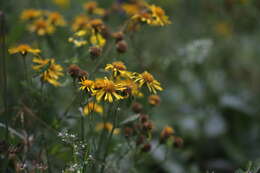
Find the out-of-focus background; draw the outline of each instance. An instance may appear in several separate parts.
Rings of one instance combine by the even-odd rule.
[[[186,173],[214,172],[225,173],[230,173],[243,166],[249,161],[256,161],[260,159],[260,119],[259,115],[260,109],[260,51],[259,47],[260,39],[260,0],[151,0],[148,2],[161,6],[172,21],[172,24],[161,28],[157,28],[146,26],[138,32],[133,46],[129,45],[129,51],[122,56],[127,57],[125,62],[129,68],[139,71],[148,70],[154,74],[157,79],[161,81],[164,90],[161,94],[161,107],[156,108],[153,116],[159,129],[166,124],[172,125],[178,134],[182,136],[185,142],[183,148],[169,153],[167,161],[159,164],[165,172]],[[73,0],[64,8],[49,0],[1,0],[0,5],[0,10],[4,11],[6,17],[7,33],[7,46],[14,45],[18,42],[29,42],[33,40],[26,30],[24,23],[19,21],[19,16],[22,10],[29,8],[57,10],[69,21],[82,12],[82,4],[87,1],[79,0]],[[7,55],[8,79],[8,92],[9,106],[18,104],[16,98],[22,93],[21,89],[16,87],[16,82],[22,74],[18,72],[23,70],[18,59]],[[73,56],[67,41],[68,35],[72,32],[68,29],[61,29],[53,36],[57,52],[53,55],[60,59],[65,59]],[[66,93],[53,89],[53,93],[57,98],[49,104],[54,106],[50,111],[53,115],[61,110],[60,105],[67,105],[73,92],[68,88]],[[154,153],[154,159],[151,164],[144,167],[144,171],[153,169],[153,165],[161,158],[160,151]],[[108,0],[98,0],[100,6],[105,7],[116,1]],[[116,18],[108,20],[112,25],[121,18]],[[53,119],[49,117],[45,117],[46,122],[52,123]]]

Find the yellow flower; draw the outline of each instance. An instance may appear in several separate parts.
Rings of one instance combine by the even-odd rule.
[[[146,23],[153,26],[163,26],[171,23],[168,16],[166,16],[164,10],[161,8],[157,6],[153,5],[147,5],[147,9],[146,10],[142,10],[137,13],[138,14],[133,15],[131,19],[135,21],[145,22]]]
[[[97,112],[95,113],[103,114],[103,107],[98,104],[93,102],[89,102],[83,109],[83,113],[84,115],[88,115],[92,112]]]
[[[221,36],[226,37],[228,37],[232,35],[233,31],[232,26],[229,22],[222,21],[218,23],[214,26],[214,31]]]
[[[32,23],[29,27],[29,30],[32,32],[37,32],[35,33],[41,36],[48,34],[52,34],[53,33],[55,29],[53,25],[52,25],[47,21],[43,19],[39,19],[35,21],[34,20],[33,25]]]
[[[95,130],[98,131],[100,131],[104,129],[108,131],[109,132],[111,132],[113,129],[113,124],[109,122],[105,122],[107,123],[100,123],[96,124]],[[120,133],[120,129],[118,128],[114,128],[113,134],[117,135],[118,134]]]
[[[63,8],[67,8],[70,4],[70,0],[52,0],[54,4],[55,4]]]
[[[118,84],[119,85],[124,88],[126,88],[123,91],[124,96],[127,97],[132,96],[139,97],[143,97],[143,93],[141,92],[140,91],[138,86],[134,81],[130,79],[125,79],[127,80],[121,80],[117,82]]]
[[[42,12],[41,10],[32,9],[28,9],[23,11],[22,11],[21,15],[21,19],[25,21],[28,20],[37,19],[35,18],[41,17],[43,13]]]
[[[30,45],[25,44],[21,44],[19,45],[16,47],[15,47],[8,49],[9,53],[11,54],[15,54],[19,53],[24,56],[28,55],[27,54],[27,53],[31,53],[35,55],[39,54],[41,51],[40,49],[34,49],[29,46]]]
[[[63,17],[60,13],[56,12],[47,12],[47,17],[48,17],[47,19],[50,24],[57,26],[64,26],[66,23]]]
[[[96,98],[98,102],[104,99],[104,101],[113,102],[114,98],[113,100],[113,97],[117,100],[125,98],[117,93],[120,92],[122,92],[125,88],[119,85],[120,84],[115,84],[113,81],[109,80],[106,78],[102,79],[98,79],[95,83],[95,90],[93,91],[93,95],[97,97]]]
[[[158,81],[154,79],[153,75],[152,75],[146,71],[136,76],[135,83],[136,81],[139,85],[139,87],[142,87],[144,83],[148,87],[149,91],[156,94],[157,92],[157,90],[161,91],[163,90]]]
[[[34,71],[40,72],[40,76],[42,81],[47,82],[55,86],[60,86],[60,83],[57,81],[60,76],[63,76],[63,72],[62,74],[63,69],[62,66],[55,63],[55,59],[51,58],[52,59],[46,59],[34,58],[32,61],[37,64],[32,67]]]
[[[88,92],[93,92],[94,86],[94,81],[86,79],[87,78],[83,78],[80,83],[80,85],[81,85],[79,89],[82,90],[86,90]]]
[[[148,98],[148,103],[154,106],[155,106],[159,105],[161,101],[160,96],[156,95],[150,95]]]
[[[85,29],[89,29],[89,21],[90,19],[85,15],[78,15],[80,16],[76,16],[72,25],[72,30],[75,31],[83,30]]]
[[[141,7],[139,4],[133,4],[123,3],[125,4],[121,4],[123,5],[121,6],[126,13],[131,16],[140,12],[142,8]]]
[[[90,39],[90,43],[93,45],[97,46],[102,47],[106,44],[106,40],[102,35],[98,33],[95,33],[91,35]]]
[[[122,73],[127,70],[127,69],[123,62],[119,61],[116,61],[111,64],[107,64],[105,68],[106,71],[111,71],[113,75],[113,77],[117,77],[118,76]]]
[[[165,15],[165,13],[163,9],[157,6],[153,5],[149,6],[150,11],[151,9],[152,15],[151,25],[155,25],[162,26],[172,23],[169,21],[169,17]]]
[[[93,1],[88,1],[90,2],[86,2],[83,6],[83,7],[88,13],[93,14],[99,15],[102,16],[106,15],[105,14],[105,10],[103,8],[99,8],[97,2]]]
[[[81,30],[77,31],[76,33],[74,33],[73,37],[69,37],[68,41],[73,43],[76,47],[80,47],[86,45],[88,43],[87,40],[86,40],[82,37],[84,36],[88,33],[87,32],[86,30]]]
[[[173,135],[175,131],[174,130],[171,126],[165,126],[161,132],[160,137],[161,143],[165,143],[165,139],[166,140],[171,136]]]

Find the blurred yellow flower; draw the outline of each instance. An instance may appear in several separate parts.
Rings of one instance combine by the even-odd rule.
[[[26,9],[28,10],[23,10],[21,14],[21,19],[25,21],[28,20],[29,20],[35,19],[42,16],[43,12],[41,10],[31,9]]]
[[[121,86],[120,85],[115,83],[111,80],[109,80],[105,77],[104,79],[98,79],[95,83],[95,90],[93,91],[93,95],[97,97],[96,98],[98,102],[104,99],[104,101],[112,102],[114,101],[113,97],[117,100],[123,99],[124,97],[118,94],[118,92],[122,92],[125,88]]]
[[[93,33],[90,38],[90,43],[95,46],[103,47],[106,43],[106,40],[101,34],[97,33]]]
[[[84,36],[88,33],[87,32],[86,30],[80,30],[78,31],[75,33],[74,33],[73,37],[69,37],[68,41],[74,44],[76,47],[80,47],[86,45],[88,43],[86,39],[85,41],[85,38],[82,37]]]
[[[89,115],[91,112],[95,112],[101,114],[103,114],[103,107],[98,104],[94,102],[89,102],[88,104],[84,106],[83,110],[83,114],[85,115]]]
[[[154,106],[155,106],[159,105],[161,101],[160,96],[156,95],[150,95],[148,98],[148,103]]]
[[[85,2],[87,3],[83,4],[83,8],[90,14],[94,14],[102,16],[106,15],[105,14],[105,10],[103,8],[99,8],[97,2],[93,1],[88,1],[90,2]]]
[[[118,134],[120,133],[120,129],[118,128],[114,128],[114,131],[113,128],[113,124],[109,122],[105,122],[107,123],[100,123],[96,124],[95,130],[98,131],[100,131],[104,129],[108,131],[109,132],[111,132],[113,129],[113,134],[117,135]]]
[[[220,21],[222,22],[217,22],[219,23],[215,24],[214,28],[213,28],[216,33],[221,36],[228,37],[232,35],[233,31],[232,26],[229,22],[224,21]]]
[[[152,75],[146,71],[142,73],[137,75],[135,78],[136,78],[135,81],[136,82],[139,84],[139,87],[142,87],[144,83],[148,87],[149,91],[155,94],[157,93],[157,90],[161,91],[163,90],[160,84],[157,80],[154,79],[153,75]]]
[[[52,34],[54,32],[55,28],[52,24],[47,21],[43,19],[37,19],[39,20],[35,20],[29,27],[29,31],[34,32],[39,35],[42,36],[48,34]]]
[[[78,15],[80,16],[76,16],[74,20],[72,25],[72,29],[73,31],[77,31],[87,29],[89,29],[89,19],[90,21],[89,17],[88,17],[85,15]]]
[[[60,13],[56,12],[47,12],[47,19],[49,23],[55,26],[64,26],[66,23],[63,17]]]
[[[70,3],[70,0],[52,0],[54,4],[55,4],[63,8],[65,8],[69,7]]]
[[[140,91],[138,86],[134,81],[130,79],[125,79],[127,80],[120,80],[116,83],[119,85],[124,88],[125,88],[122,93],[124,93],[122,94],[126,97],[132,96],[139,97],[143,97],[143,93],[141,92]]]
[[[40,72],[40,76],[42,81],[45,82],[47,82],[55,86],[60,86],[60,83],[57,81],[60,76],[63,76],[63,72],[62,74],[63,69],[61,65],[55,63],[55,59],[51,58],[52,59],[47,59],[35,58],[32,60],[35,64],[37,64],[32,67],[34,71]]]
[[[30,45],[25,44],[21,44],[19,45],[16,47],[15,47],[8,49],[9,53],[11,54],[15,54],[19,53],[24,56],[28,55],[27,54],[27,53],[31,53],[35,55],[39,54],[41,51],[40,49],[34,49],[29,46]]]

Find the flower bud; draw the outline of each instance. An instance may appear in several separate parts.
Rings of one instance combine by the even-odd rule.
[[[173,146],[177,148],[181,148],[182,147],[184,142],[182,138],[180,137],[175,136],[174,139]]]
[[[143,108],[142,104],[138,103],[139,102],[134,102],[132,105],[132,111],[136,113],[140,113],[141,112]]]
[[[174,131],[172,127],[168,126],[164,127],[164,128],[161,133],[160,136],[160,143],[165,143],[168,138],[174,134]]]
[[[127,127],[124,129],[124,133],[125,137],[129,137],[133,135],[133,129],[129,127]]]
[[[160,104],[161,100],[159,96],[157,95],[150,95],[148,98],[148,103],[154,106],[156,106]]]
[[[89,48],[89,52],[91,56],[91,58],[95,59],[96,58],[100,56],[101,56],[102,50],[103,49],[97,46],[93,46]]]
[[[128,47],[127,43],[125,42],[127,41],[122,40],[118,42],[117,41],[116,48],[119,53],[125,53],[127,51]]]
[[[151,144],[147,143],[145,144],[144,145],[141,149],[142,152],[149,152],[151,149]]]
[[[141,123],[143,124],[149,120],[149,116],[146,114],[141,114],[139,118]]]
[[[120,31],[118,32],[112,33],[112,37],[115,38],[116,42],[116,43],[124,39],[124,33]]]

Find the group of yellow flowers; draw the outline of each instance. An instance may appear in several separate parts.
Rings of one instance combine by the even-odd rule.
[[[117,61],[111,64],[107,64],[105,68],[106,71],[111,72],[111,77],[98,78],[93,81],[86,78],[83,78],[80,83],[80,90],[83,90],[95,97],[98,102],[102,100],[112,102],[115,100],[113,99],[118,100],[126,98],[133,96],[134,97],[142,97],[143,93],[140,90],[143,85],[146,85],[150,92],[156,94],[158,89],[160,91],[163,89],[158,81],[154,79],[153,75],[146,71],[140,74],[133,72],[127,71],[127,69],[123,62]]]

